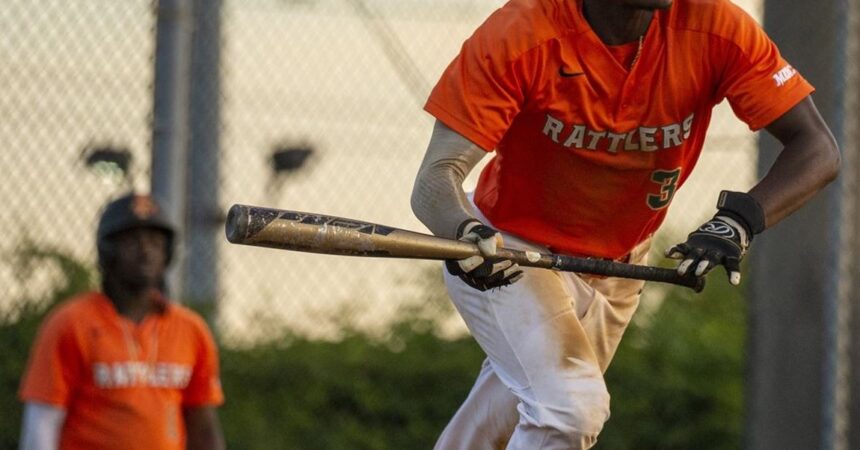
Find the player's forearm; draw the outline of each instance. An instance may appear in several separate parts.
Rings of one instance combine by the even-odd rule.
[[[456,236],[457,227],[464,221],[475,216],[462,186],[464,179],[486,153],[469,141],[440,122],[437,122],[426,154],[416,179],[411,198],[411,204],[414,214],[434,235],[452,238]]]
[[[783,135],[781,140],[785,147],[765,176],[750,192],[764,210],[766,227],[771,227],[798,209],[811,199],[815,194],[836,178],[840,164],[840,154],[834,138],[827,128],[821,122],[821,126],[797,128],[793,134]]]
[[[184,411],[184,415],[187,431],[187,446],[188,450],[224,450],[226,446],[217,413],[214,407],[196,407],[194,408],[188,408]]]
[[[819,137],[811,139],[800,139],[795,143],[789,144],[798,148],[786,148],[771,168],[768,175],[749,192],[760,204],[765,214],[766,227],[771,227],[801,207],[837,176],[840,162],[839,154],[835,144],[827,139]]]

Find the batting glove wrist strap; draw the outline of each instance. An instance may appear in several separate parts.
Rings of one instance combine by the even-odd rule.
[[[760,205],[751,195],[741,192],[725,191],[724,189],[720,194],[717,204],[719,211],[718,215],[722,215],[730,218],[742,225],[749,235],[750,241],[754,235],[761,233],[765,228],[765,217],[763,209]]]
[[[464,220],[457,228],[456,233],[456,238],[459,239],[461,238],[470,231],[474,228],[478,226],[482,226],[485,228],[492,230],[493,229],[485,225],[479,220],[474,218]],[[492,231],[495,232],[495,230]]]

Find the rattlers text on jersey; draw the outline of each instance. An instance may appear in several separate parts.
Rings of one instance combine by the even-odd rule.
[[[814,90],[780,55],[775,46],[751,17],[727,0],[677,0],[671,9],[657,11],[642,41],[615,48],[604,45],[583,18],[581,0],[513,0],[494,13],[464,45],[460,54],[448,67],[424,107],[432,115],[485,150],[497,152],[482,173],[475,194],[476,204],[495,227],[545,245],[558,252],[615,259],[623,257],[658,228],[677,189],[685,182],[699,156],[714,105],[727,98],[737,116],[755,130],[770,124]]]

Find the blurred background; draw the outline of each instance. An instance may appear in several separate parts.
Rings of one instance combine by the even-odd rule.
[[[487,0],[0,0],[0,205],[0,448],[16,448],[21,412],[15,394],[35,329],[47,309],[70,294],[99,285],[95,268],[95,225],[102,204],[128,190],[152,191],[167,201],[170,214],[183,230],[179,253],[171,277],[171,295],[204,314],[219,340],[227,402],[220,412],[229,446],[242,449],[428,449],[470,388],[483,356],[446,300],[439,263],[314,255],[228,245],[222,234],[228,206],[241,203],[336,215],[426,232],[408,208],[412,184],[434,121],[420,109],[434,83],[471,32],[503,1]],[[739,0],[738,4],[763,24],[789,61],[819,89],[814,98],[843,148],[844,168],[840,179],[804,210],[762,237],[745,269],[745,285],[731,289],[717,272],[702,295],[651,283],[644,292],[641,307],[608,374],[614,411],[598,449],[860,449],[860,396],[850,373],[857,360],[851,326],[857,278],[857,177],[858,2]],[[748,190],[772,161],[778,147],[768,138],[751,132],[724,103],[717,108],[698,169],[676,197],[654,245],[653,263],[667,265],[660,253],[712,214],[719,190]]]

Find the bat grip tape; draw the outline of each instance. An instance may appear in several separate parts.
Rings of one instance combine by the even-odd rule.
[[[680,275],[673,269],[627,264],[609,260],[590,258],[580,258],[563,255],[556,255],[553,268],[559,270],[598,275],[669,283],[691,288],[696,292],[701,292],[704,288],[705,282],[703,277],[697,277],[693,275]]]

